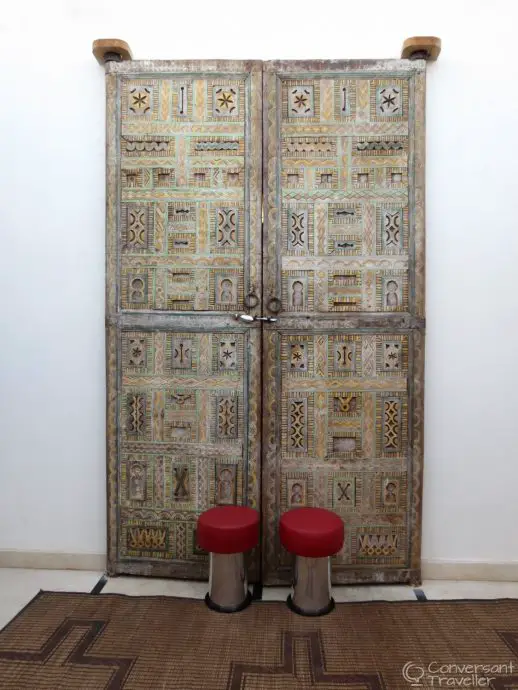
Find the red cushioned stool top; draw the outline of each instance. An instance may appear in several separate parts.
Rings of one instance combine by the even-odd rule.
[[[259,515],[257,511],[248,507],[234,506],[220,506],[209,509],[198,518],[197,529],[197,539],[199,546],[207,551],[220,554],[239,553],[247,551],[257,545],[259,537]]]
[[[280,538],[283,545],[288,551],[304,557],[324,557],[334,555],[341,549],[344,538],[344,525],[342,519],[334,513],[328,510],[320,508],[301,507],[290,510],[282,515],[280,521]]]

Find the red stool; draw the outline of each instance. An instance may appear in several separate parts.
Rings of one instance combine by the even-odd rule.
[[[219,506],[206,511],[198,518],[197,529],[197,539],[199,546],[210,553],[209,591],[204,600],[211,609],[228,613],[242,610],[251,603],[251,596],[248,590],[244,554],[257,545],[259,537],[259,515],[257,511],[250,508],[238,506]]]
[[[285,548],[296,555],[293,583],[293,594],[288,597],[287,603],[292,610],[302,615],[317,616],[329,613],[334,607],[334,601],[331,596],[330,557],[341,549],[344,539],[344,527],[342,519],[332,512],[325,509],[300,507],[290,510],[282,515],[280,521],[280,539]]]

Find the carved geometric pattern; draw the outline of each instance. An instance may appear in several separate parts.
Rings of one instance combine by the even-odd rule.
[[[172,532],[172,525],[164,521],[150,521],[139,519],[133,519],[128,521],[124,520],[121,525],[121,542],[120,551],[122,558],[154,558],[162,560],[166,560],[174,557],[174,553],[175,547]]]
[[[173,500],[182,502],[189,501],[190,492],[189,473],[189,465],[173,465]]]
[[[284,308],[288,311],[296,312],[299,311],[312,311],[314,302],[314,271],[282,271],[282,287]]]
[[[361,473],[351,473],[340,471],[338,472],[330,472],[328,476],[328,490],[327,503],[332,510],[340,514],[349,512],[358,509],[361,503],[363,478]]]
[[[408,116],[408,81],[401,79],[376,79],[370,81],[370,113],[371,121],[389,122],[404,121]]]
[[[328,417],[339,417],[348,418],[361,417],[362,411],[363,393],[358,391],[346,391],[338,390],[328,394]]]
[[[282,421],[282,432],[284,440],[283,445],[285,455],[296,457],[301,455],[305,455],[312,452],[314,445],[315,423],[314,414],[314,397],[311,393],[292,391],[282,401],[283,412]]]
[[[392,311],[390,312],[405,311],[408,309],[408,272],[405,270],[386,270],[377,272],[376,277],[376,299],[377,311]]]
[[[399,443],[400,405],[400,401],[396,399],[385,399],[383,403],[383,421],[384,451],[389,452],[393,451],[396,452],[400,450]]]
[[[142,502],[146,500],[147,488],[147,469],[146,464],[138,461],[133,461],[129,463],[128,492],[128,496],[130,500]]]
[[[289,401],[289,429],[288,444],[289,450],[298,451],[307,451],[307,400],[303,398],[299,400],[293,399]]]
[[[178,369],[191,371],[196,368],[195,349],[195,338],[191,335],[184,336],[179,334],[175,334],[169,338],[167,346],[170,351],[171,368],[174,370]]]
[[[131,121],[142,120],[154,120],[158,119],[158,100],[159,80],[126,79],[122,79],[121,110],[121,116],[123,120]]]
[[[368,156],[369,158],[375,156],[395,156],[400,157],[408,151],[408,136],[374,136],[365,135],[352,138],[352,145],[353,155],[358,156]]]
[[[408,336],[386,335],[388,336],[376,336],[377,343],[376,362],[377,375],[402,377],[406,375],[408,367]]]
[[[192,120],[193,114],[193,107],[192,84],[192,80],[186,80],[184,81],[179,81],[174,83],[172,91],[172,105],[171,120],[186,121]]]
[[[355,335],[330,335],[328,339],[328,364],[333,373],[333,376],[361,376],[361,336]]]
[[[385,473],[375,474],[373,481],[375,487],[374,500],[377,513],[400,513],[404,515],[407,507],[407,472],[393,472],[389,474]]]
[[[407,251],[408,243],[408,208],[390,204],[386,204],[381,206],[377,206],[377,230],[376,253],[380,255],[383,254],[402,254]]]
[[[146,395],[139,392],[132,392],[127,394],[126,399],[127,420],[126,427],[126,432],[128,436],[141,437],[145,435],[147,430],[148,420],[146,401]]]
[[[128,309],[145,309],[149,308],[150,304],[149,283],[150,285],[150,272],[146,271],[126,273],[123,277],[122,284],[122,292],[121,299],[123,308]]]
[[[365,525],[354,528],[351,539],[351,563],[368,563],[392,565],[404,565],[405,559],[406,543],[405,545],[406,528],[402,526],[372,526]]]
[[[337,431],[333,429],[328,432],[328,459],[336,461],[342,460],[351,460],[362,457],[363,453],[362,444],[362,438],[361,431]]]
[[[289,121],[296,121],[311,122],[318,121],[320,117],[320,80],[282,80],[283,118]]]
[[[407,451],[406,447],[408,430],[407,427],[407,408],[406,393],[400,392],[384,391],[376,396],[376,426],[378,435],[377,442],[377,457],[385,457],[404,456]]]
[[[129,158],[151,158],[174,157],[175,151],[175,138],[166,136],[144,135],[133,136],[129,135],[125,135],[121,137],[121,156]]]
[[[356,115],[356,80],[346,79],[334,79],[334,116],[337,121],[351,121],[355,119]]]
[[[236,209],[220,208],[217,211],[217,244],[219,248],[225,249],[238,247],[237,246],[238,213]]]
[[[237,370],[237,344],[235,339],[231,338],[220,339],[219,346],[219,356],[218,360],[219,364],[219,369],[224,370]]]
[[[340,273],[333,271],[328,274],[328,311],[359,311],[362,307],[362,275],[360,271],[341,271]]]
[[[312,474],[308,472],[290,471],[283,474],[281,480],[281,505],[283,511],[291,508],[305,506],[312,506],[314,499],[314,492],[312,478]]]
[[[233,439],[237,438],[238,430],[237,399],[234,396],[229,395],[225,396],[219,396],[217,399],[217,437],[220,439]]]
[[[212,121],[229,122],[243,120],[244,116],[244,80],[208,80],[207,85],[207,108],[206,117],[207,121]]]
[[[300,204],[293,204],[286,210],[282,220],[282,230],[285,240],[285,253],[292,256],[309,254],[313,253],[314,239],[314,214],[312,205]]]
[[[208,459],[204,467],[200,467],[200,475],[203,475],[205,479],[204,486],[204,496],[199,495],[198,501],[200,506],[207,508],[219,505],[239,505],[243,503],[243,466],[241,456],[219,456],[215,458]]]
[[[232,505],[236,503],[237,495],[237,466],[233,464],[216,463],[215,468],[215,487],[214,505]]]
[[[290,360],[289,365],[291,369],[302,371],[307,370],[307,350],[306,346],[304,342],[297,343],[292,343],[290,349],[291,349]]]
[[[216,271],[210,270],[210,283],[209,288],[210,292],[209,301],[209,307],[211,311],[239,309],[243,299],[243,273],[242,269],[223,269]]]
[[[337,143],[335,137],[326,137],[303,136],[299,137],[283,137],[282,150],[284,160],[294,159],[296,160],[308,158],[335,158],[337,150]]]
[[[307,377],[312,375],[313,369],[313,357],[314,347],[313,336],[303,335],[299,336],[287,335],[282,337],[281,348],[281,361],[283,366],[283,370],[288,374],[300,377]]]
[[[143,374],[152,371],[152,337],[149,333],[141,332],[124,332],[122,335],[122,352],[125,371]]]

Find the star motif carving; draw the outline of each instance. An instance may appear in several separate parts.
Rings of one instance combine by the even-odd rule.
[[[306,96],[300,94],[294,97],[295,104],[300,110],[300,108],[304,108],[307,102],[307,100]]]
[[[142,94],[133,95],[133,104],[139,107],[144,107],[147,103],[147,96],[148,95],[140,93]]]
[[[229,110],[230,106],[234,104],[233,97],[231,93],[226,92],[222,92],[218,99],[221,108],[225,107]]]

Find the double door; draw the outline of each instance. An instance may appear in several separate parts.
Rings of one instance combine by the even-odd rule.
[[[108,553],[109,572],[192,578],[206,578],[209,558],[196,544],[196,521],[200,513],[215,505],[243,504],[262,513],[261,543],[250,557],[249,580],[273,584],[290,582],[291,560],[278,539],[278,519],[285,510],[302,506],[325,506],[343,517],[346,537],[342,551],[333,559],[334,582],[406,582],[419,580],[422,447],[424,292],[424,61],[373,62],[112,62],[107,64],[107,209]]]

